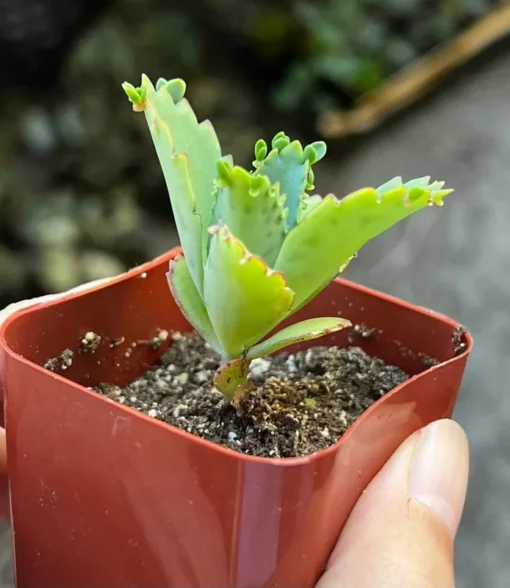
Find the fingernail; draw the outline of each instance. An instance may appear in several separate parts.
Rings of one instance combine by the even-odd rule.
[[[414,449],[409,474],[408,492],[411,499],[424,505],[436,513],[455,537],[460,522],[466,494],[469,467],[467,438],[461,427],[452,420],[442,420],[433,423],[422,430],[420,437]]]

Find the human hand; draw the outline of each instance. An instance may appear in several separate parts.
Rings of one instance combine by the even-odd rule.
[[[400,447],[370,484],[357,503],[338,541],[325,573],[315,588],[454,588],[454,541],[464,505],[469,469],[468,443],[465,434],[459,425],[450,420],[442,420],[432,424],[408,438]]]

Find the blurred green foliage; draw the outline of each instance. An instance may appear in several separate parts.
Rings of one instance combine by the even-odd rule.
[[[249,163],[253,142],[261,135],[269,138],[284,127],[300,138],[313,127],[314,114],[328,107],[351,109],[360,97],[375,90],[390,74],[412,63],[490,10],[497,0],[241,0],[189,0],[185,3],[171,3],[166,0],[111,0],[109,6],[70,48],[57,82],[48,90],[19,94],[4,88],[0,122],[0,306],[13,299],[66,289],[83,281],[116,273],[161,253],[175,242],[165,187],[144,126],[126,105],[120,85],[123,80],[135,80],[141,71],[150,76],[183,77],[188,80],[188,94],[200,119],[211,117],[226,152],[233,153],[239,163]],[[49,0],[30,0],[35,5]]]
[[[240,161],[251,162],[253,145],[261,131],[256,122],[258,98],[234,71],[224,52],[202,22],[194,18],[192,11],[171,6],[164,0],[117,0],[75,44],[59,77],[58,84],[44,91],[4,93],[0,120],[0,306],[16,298],[64,290],[84,281],[115,274],[155,256],[175,244],[171,213],[159,163],[154,159],[149,134],[138,117],[134,117],[121,88],[123,80],[139,78],[141,70],[151,76],[181,75],[190,80],[188,91],[200,118],[212,118],[226,149],[237,154]]]
[[[327,107],[351,109],[360,98],[375,91],[393,73],[410,66],[428,52],[445,43],[493,8],[499,0],[282,0],[278,3],[265,0],[246,0],[242,5],[232,0],[202,0],[216,16],[219,26],[229,31],[241,46],[247,47],[262,64],[261,68],[271,70],[271,97],[275,106],[283,112],[320,112]]]

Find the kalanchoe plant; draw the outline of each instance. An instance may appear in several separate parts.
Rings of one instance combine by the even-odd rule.
[[[275,136],[270,147],[262,140],[256,142],[254,168],[248,171],[234,164],[231,156],[222,154],[218,139],[210,121],[199,123],[185,96],[185,83],[179,79],[159,79],[155,87],[145,75],[140,86],[122,85],[136,112],[144,112],[164,174],[184,255],[171,262],[168,277],[170,289],[185,317],[224,360],[215,377],[215,385],[229,400],[246,388],[250,362],[297,342],[314,339],[350,326],[349,320],[337,317],[314,318],[288,326],[267,337],[282,322],[318,295],[345,267],[363,245],[402,219],[427,206],[442,205],[443,197],[453,191],[443,189],[444,182],[430,182],[428,176],[403,183],[401,178],[395,178],[377,188],[363,188],[338,200],[333,194],[323,197],[308,194],[314,187],[313,165],[325,156],[327,146],[321,141],[304,147],[281,132]]]

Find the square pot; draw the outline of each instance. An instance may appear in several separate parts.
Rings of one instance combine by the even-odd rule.
[[[20,311],[7,320],[0,333],[0,387],[4,400],[17,588],[192,588],[311,588],[319,576],[350,511],[369,482],[407,435],[435,420],[451,416],[472,342],[462,328],[450,319],[338,278],[292,320],[340,314],[374,329],[373,336],[354,341],[368,353],[406,370],[414,376],[373,404],[334,446],[304,458],[272,459],[247,456],[213,444],[98,395],[86,388],[104,381],[124,385],[142,374],[164,350],[139,345],[128,358],[126,344],[111,349],[106,338],[124,337],[127,342],[154,337],[158,328],[190,330],[170,294],[165,276],[169,260],[179,252],[177,248],[151,262],[94,289]],[[41,367],[67,347],[74,348],[88,330],[103,336],[96,353],[76,354],[64,377]],[[328,337],[326,344],[348,346],[348,332],[342,331]],[[437,358],[439,364],[426,368],[426,357]]]

